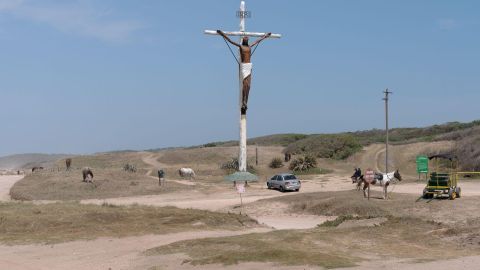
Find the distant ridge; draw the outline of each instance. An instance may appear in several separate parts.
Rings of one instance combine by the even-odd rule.
[[[48,167],[48,165],[52,164],[56,161],[70,156],[72,155],[60,154],[50,154],[30,153],[25,154],[18,154],[0,157],[0,169],[24,169],[29,168],[35,166],[41,166]]]

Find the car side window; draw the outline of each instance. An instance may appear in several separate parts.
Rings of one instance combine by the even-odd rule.
[[[274,176],[270,179],[272,180],[276,180],[277,178],[277,176]]]
[[[283,180],[282,176],[278,175],[277,177],[277,181],[283,181]]]

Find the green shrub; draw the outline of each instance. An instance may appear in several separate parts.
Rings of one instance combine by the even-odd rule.
[[[207,148],[210,147],[215,147],[218,145],[216,143],[212,142],[213,143],[208,143],[203,145],[203,147]]]
[[[277,157],[272,159],[269,165],[269,167],[273,169],[280,168],[284,166],[283,162],[281,158],[280,158]]]
[[[316,159],[314,156],[310,155],[305,155],[307,156],[297,158],[291,161],[290,166],[290,170],[294,171],[295,172],[303,172],[311,169],[316,168],[317,164]]]
[[[232,159],[224,163],[219,167],[224,170],[229,174],[235,172],[239,170],[239,163],[238,158],[232,158]],[[256,169],[252,166],[247,163],[247,171],[253,174],[257,173],[256,172]]]
[[[315,156],[319,158],[328,158],[335,159],[339,160],[347,158],[351,155],[358,151],[362,148],[361,144],[356,140],[354,136],[347,134],[342,134],[338,135],[314,135],[309,137],[305,139],[292,144],[286,148],[286,152],[297,154],[309,154]]]
[[[351,215],[347,215],[345,216],[343,215],[336,218],[336,219],[331,221],[327,221],[319,225],[318,227],[337,227],[344,222],[350,220],[357,220],[361,219],[359,217],[355,217]]]

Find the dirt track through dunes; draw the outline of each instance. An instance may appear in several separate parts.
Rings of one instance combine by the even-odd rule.
[[[10,195],[10,190],[13,185],[24,177],[23,175],[9,175],[5,176],[0,176],[0,201],[7,201],[11,200]]]
[[[158,177],[152,176],[150,175],[158,169],[162,168],[166,168],[166,165],[158,161],[158,156],[153,154],[151,154],[143,157],[142,156],[142,161],[147,164],[154,167],[147,172],[147,176],[148,176],[154,179],[158,180]],[[180,184],[194,186],[196,185],[196,183],[191,181],[181,180],[167,179],[168,181],[172,181]]]
[[[412,176],[416,176],[416,165],[415,160],[417,155],[426,155],[434,153],[441,153],[450,149],[454,146],[454,142],[448,141],[441,141],[437,142],[428,142],[394,145],[390,145],[390,162],[391,170],[399,168],[402,175]],[[384,171],[385,165],[385,144],[373,144],[363,148],[364,149],[347,160],[347,162],[354,166],[361,167],[363,171],[369,168],[378,171]]]
[[[72,270],[115,269],[131,269],[136,262],[143,259],[142,252],[149,248],[165,245],[179,241],[214,237],[223,237],[239,235],[257,232],[266,232],[270,230],[266,229],[252,229],[254,230],[236,231],[206,231],[188,232],[160,235],[147,235],[138,237],[114,238],[105,238],[89,241],[77,241],[53,245],[30,245],[8,246],[0,246],[0,269],[19,270],[61,270],[68,269]]]

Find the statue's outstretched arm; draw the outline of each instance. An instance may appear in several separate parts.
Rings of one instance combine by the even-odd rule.
[[[221,30],[217,30],[217,33],[227,40],[230,43],[238,47],[241,47],[241,45],[233,41],[226,35]]]
[[[252,47],[258,44],[265,39],[271,36],[272,33],[268,33],[266,34],[262,37],[258,39],[253,43],[249,46]]]

